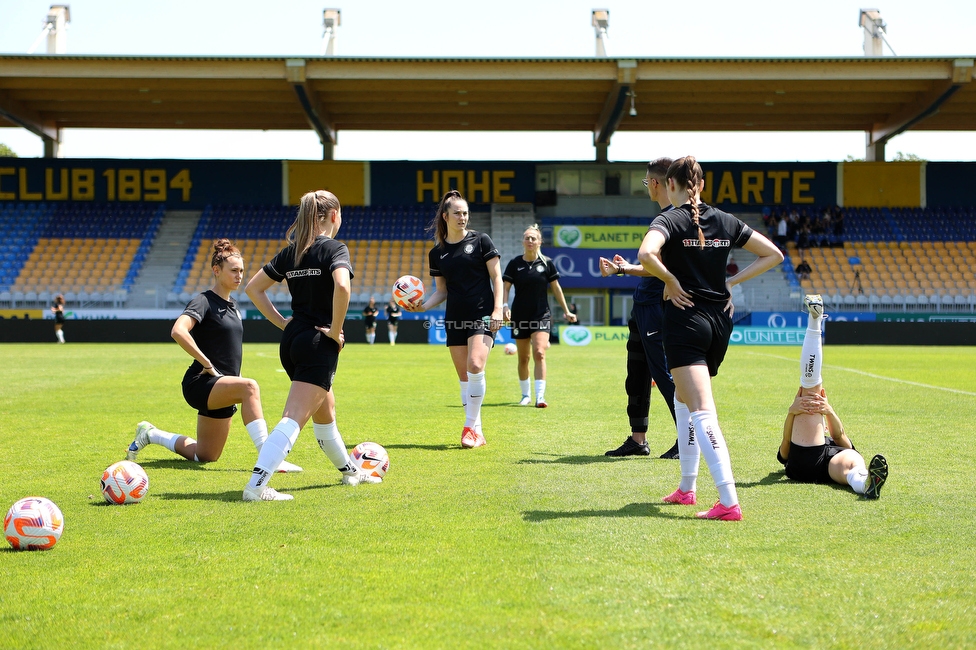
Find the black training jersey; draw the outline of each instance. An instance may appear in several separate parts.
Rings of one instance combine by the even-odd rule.
[[[488,234],[469,230],[461,241],[453,244],[445,243],[432,249],[429,254],[430,276],[435,277],[445,277],[448,293],[446,310],[448,315],[475,318],[490,314],[494,306],[494,297],[491,280],[487,267],[487,261],[500,256]]]
[[[242,359],[243,325],[237,305],[233,300],[226,301],[211,290],[207,290],[190,300],[183,312],[197,323],[189,332],[197,345],[221,374],[228,376],[240,376]],[[195,374],[203,371],[203,367],[195,358],[188,371]]]
[[[371,325],[375,325],[376,319],[378,312],[378,308],[372,306],[367,305],[363,310],[364,320],[367,325],[367,327]]]
[[[278,283],[286,278],[292,298],[293,317],[307,326],[330,326],[333,318],[333,302],[335,285],[332,273],[339,268],[347,268],[352,278],[353,273],[348,249],[344,243],[322,235],[317,237],[303,257],[299,265],[295,265],[294,244],[284,248],[264,267],[265,273]]]
[[[734,247],[742,247],[752,235],[753,230],[739,219],[716,208],[700,203],[698,207],[700,212],[699,222],[705,239],[704,249],[700,247],[698,229],[692,220],[690,206],[684,205],[663,213],[654,219],[650,228],[661,232],[667,238],[661,252],[661,258],[666,268],[675,275],[684,290],[696,297],[715,302],[725,302],[731,297],[726,287],[726,267],[730,249]]]
[[[502,276],[503,281],[511,283],[515,290],[511,308],[513,321],[520,321],[542,319],[550,316],[550,309],[547,294],[549,284],[560,277],[551,259],[541,256],[529,263],[521,255],[512,259],[508,264]]]
[[[392,322],[397,322],[400,318],[402,316],[402,312],[399,306],[395,304],[391,306],[388,304],[385,308],[385,312],[388,320]]]

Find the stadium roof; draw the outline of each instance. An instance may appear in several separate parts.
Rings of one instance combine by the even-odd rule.
[[[867,131],[875,141],[908,129],[976,130],[976,84],[972,83],[974,60],[968,57],[797,58],[549,58],[419,58],[0,55],[0,126],[22,126],[51,139],[59,128],[315,129],[324,143],[341,130],[417,130],[592,131],[596,142],[607,142],[614,131]]]

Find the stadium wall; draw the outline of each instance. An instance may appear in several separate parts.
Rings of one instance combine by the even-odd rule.
[[[66,322],[64,332],[69,343],[172,343],[171,332],[174,320],[137,320],[103,319],[99,320],[71,320]],[[52,320],[0,319],[0,343],[55,343]],[[244,343],[276,343],[280,341],[281,331],[267,320],[248,320],[245,325]],[[428,343],[428,330],[423,320],[402,320],[399,325],[397,343]],[[349,343],[365,343],[365,326],[363,320],[347,320],[342,327]],[[385,321],[381,321],[379,340],[384,342]]]
[[[976,322],[859,322],[831,322],[825,334],[825,344],[836,345],[949,346],[976,346]]]
[[[162,203],[170,210],[203,208],[207,205],[295,205],[305,191],[324,188],[336,193],[345,205],[410,205],[435,203],[446,190],[456,187],[475,205],[495,203],[535,203],[541,216],[643,216],[649,210],[645,192],[639,182],[645,170],[644,163],[566,163],[438,161],[418,162],[55,159],[5,159],[0,164],[0,202],[77,202]],[[705,175],[704,201],[734,211],[780,205],[866,207],[943,207],[976,205],[976,162],[926,162],[757,163],[717,162],[702,164]]]

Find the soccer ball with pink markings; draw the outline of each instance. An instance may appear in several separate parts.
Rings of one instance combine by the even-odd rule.
[[[393,286],[392,293],[395,302],[402,307],[406,308],[419,302],[424,297],[425,289],[423,282],[418,277],[410,275],[404,275],[397,279]]]
[[[352,462],[362,471],[368,476],[382,479],[386,474],[389,468],[390,463],[388,454],[384,447],[376,443],[370,442],[363,442],[356,446],[353,450],[350,455]]]
[[[145,497],[149,488],[149,477],[140,465],[128,460],[122,460],[108,467],[103,473],[101,480],[101,488],[103,496],[108,503],[121,505],[141,502]]]
[[[47,498],[31,496],[21,499],[12,505],[4,518],[4,530],[6,539],[15,550],[46,550],[52,548],[59,540],[64,528],[63,515],[57,506]]]

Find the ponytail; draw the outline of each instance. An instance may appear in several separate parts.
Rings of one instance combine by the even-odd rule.
[[[689,155],[674,161],[669,167],[666,176],[666,180],[674,179],[676,185],[685,187],[691,204],[690,209],[692,221],[698,230],[698,239],[700,248],[705,249],[705,239],[700,223],[700,213],[698,205],[699,199],[699,191],[703,177],[702,169],[694,157]]]
[[[466,201],[460,192],[453,188],[444,194],[439,204],[434,218],[427,228],[427,231],[432,233],[435,241],[435,246],[441,246],[445,242],[447,234],[447,225],[442,216],[449,211],[452,204],[457,201]]]
[[[337,211],[341,209],[338,198],[330,192],[323,190],[305,193],[301,198],[296,219],[286,232],[286,238],[289,243],[294,245],[295,265],[300,264],[302,258],[311,246],[322,229],[319,222],[328,218],[331,211]]]

